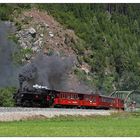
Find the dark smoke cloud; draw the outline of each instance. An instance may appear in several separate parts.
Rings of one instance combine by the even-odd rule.
[[[27,86],[28,88],[32,88],[33,85],[37,84],[42,86],[46,86],[51,89],[68,91],[83,92],[91,92],[91,89],[82,82],[80,82],[77,80],[73,78],[71,80],[70,76],[72,71],[73,65],[74,67],[75,59],[71,57],[69,57],[61,58],[60,56],[52,55],[53,56],[48,56],[44,54],[39,54],[38,56],[31,61],[31,63],[29,63],[23,67],[19,75],[20,75],[20,79],[21,81],[25,81],[23,87]]]
[[[8,36],[13,32],[14,32],[15,29],[14,28],[11,24],[12,23],[6,22],[1,22],[0,20],[0,87],[13,86],[17,86],[18,84],[17,75],[18,71],[18,67],[15,65],[14,64],[12,60],[12,56],[14,52],[16,47],[15,46],[14,42],[12,42],[12,41],[8,39]]]
[[[52,56],[48,56],[44,54],[40,54],[31,62],[24,66],[19,75],[21,75],[23,81],[26,81],[25,85],[31,87],[35,84],[37,84],[41,85],[46,86],[51,89],[56,89],[58,90],[63,89],[64,86],[68,77],[67,76],[70,71],[71,71],[73,64],[73,59],[69,57],[67,58],[62,58],[58,56],[54,55]]]

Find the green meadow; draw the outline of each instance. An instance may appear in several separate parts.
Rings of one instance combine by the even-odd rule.
[[[120,113],[116,114],[112,114],[111,116],[85,116],[87,117],[79,116],[62,116],[53,118],[45,119],[33,119],[21,121],[5,122],[0,122],[0,136],[51,136],[98,136],[102,136],[106,137],[107,136],[111,136],[115,137],[119,136],[123,137],[124,136],[140,136],[140,113]]]

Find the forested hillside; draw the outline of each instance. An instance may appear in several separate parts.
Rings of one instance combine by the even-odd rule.
[[[88,82],[91,86],[94,85],[98,89],[102,91],[107,94],[114,90],[131,90],[140,89],[140,34],[140,4],[12,4],[0,4],[0,16],[1,20],[13,20],[12,16],[15,11],[19,11],[19,13],[23,10],[28,10],[34,8],[38,9],[42,11],[47,11],[51,15],[58,21],[66,28],[74,30],[77,36],[83,40],[83,42],[79,44],[75,44],[73,47],[76,51],[78,55],[78,58],[81,63],[86,62],[90,67],[90,72],[86,73],[78,69],[75,72],[80,78]]]
[[[104,91],[110,91],[114,89],[121,90],[131,90],[140,88],[139,81],[140,83],[140,37],[139,39],[140,31],[139,25],[140,23],[140,4],[58,4],[54,5],[53,3],[48,5],[39,5],[40,9],[44,9],[49,11],[52,15],[56,17],[56,19],[62,23],[68,28],[73,29],[79,37],[85,41],[85,45],[83,51],[82,48],[78,48],[79,52],[79,57],[81,57],[82,61],[86,61],[91,67],[90,75],[91,75],[93,79],[92,82],[100,89]],[[89,54],[84,54],[84,49],[89,50],[91,50]]]

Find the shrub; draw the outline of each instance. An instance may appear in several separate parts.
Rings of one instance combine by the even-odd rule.
[[[15,52],[12,57],[14,62],[18,64],[22,64],[22,60],[26,58],[27,54],[28,56],[29,54],[30,58],[33,53],[32,49],[31,48],[27,48],[25,49],[20,49],[20,51]]]
[[[14,106],[14,103],[13,94],[16,90],[16,88],[12,87],[8,87],[6,88],[0,88],[0,106],[6,107],[10,107]]]

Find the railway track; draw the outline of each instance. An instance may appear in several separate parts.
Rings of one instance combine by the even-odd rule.
[[[22,120],[36,118],[49,118],[62,115],[80,115],[84,116],[89,115],[109,115],[113,112],[115,111],[111,110],[102,110],[86,109],[72,109],[56,108],[29,108],[13,107],[0,107],[0,121],[7,121]]]

